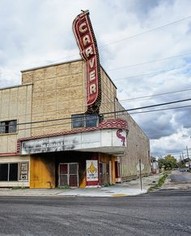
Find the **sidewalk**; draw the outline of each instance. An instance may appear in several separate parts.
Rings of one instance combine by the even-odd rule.
[[[116,197],[129,196],[133,196],[146,193],[150,187],[155,185],[158,181],[161,175],[157,174],[142,178],[142,191],[141,188],[140,179],[133,180],[128,182],[122,183],[107,187],[93,188],[88,188],[82,189],[78,188],[72,189],[7,189],[3,188],[2,190],[0,187],[0,196],[68,196],[72,196],[99,197]]]

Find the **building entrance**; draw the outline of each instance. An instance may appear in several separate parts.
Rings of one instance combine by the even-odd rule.
[[[109,163],[106,163],[100,162],[99,166],[100,172],[100,183],[101,185],[108,184],[109,182],[109,173],[110,175],[109,170]]]
[[[59,174],[58,182],[59,186],[66,186],[75,187],[79,187],[79,167],[78,163],[60,163],[58,169],[58,176]]]

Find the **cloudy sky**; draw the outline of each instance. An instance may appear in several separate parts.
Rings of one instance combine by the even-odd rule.
[[[0,88],[16,85],[20,84],[21,70],[59,62],[63,62],[80,58],[79,53],[72,30],[72,23],[75,17],[83,10],[89,10],[92,23],[96,36],[99,49],[101,64],[114,82],[118,89],[118,97],[125,109],[130,109],[182,100],[191,99],[191,0],[185,0],[74,0],[0,0]],[[182,153],[186,156],[186,148],[191,148],[191,101],[187,101],[146,109],[141,109],[129,112],[150,139],[152,155],[160,157],[170,153],[179,158]],[[189,153],[191,157],[191,149]]]

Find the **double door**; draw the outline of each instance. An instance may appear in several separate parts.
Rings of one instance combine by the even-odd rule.
[[[59,186],[80,187],[79,186],[79,167],[78,163],[60,163],[59,166],[58,170],[59,178]]]
[[[102,185],[109,184],[110,180],[109,179],[109,173],[110,175],[109,170],[109,163],[105,163],[101,162],[99,165],[100,175],[100,184]]]

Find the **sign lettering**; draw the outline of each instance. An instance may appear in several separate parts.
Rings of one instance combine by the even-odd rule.
[[[89,13],[90,12],[86,11],[76,17],[73,23],[73,29],[79,49],[80,49],[80,53],[82,57],[86,62],[86,69],[87,91],[87,106],[91,106],[95,104],[101,91],[99,91],[100,86],[99,85],[99,76],[100,72],[99,63],[99,57],[96,43],[95,38],[89,17]]]

